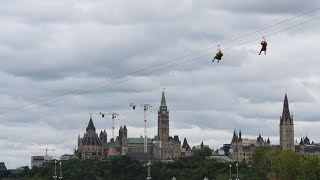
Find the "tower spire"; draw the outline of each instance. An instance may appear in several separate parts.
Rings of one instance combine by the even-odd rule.
[[[162,93],[161,102],[159,107],[158,116],[158,135],[160,139],[160,141],[165,142],[169,140],[169,112],[167,108],[164,91],[163,89]]]
[[[95,129],[96,130],[92,120],[92,116],[90,112],[90,119],[88,125],[86,129],[87,131],[90,130],[94,131],[95,133]]]
[[[163,88],[162,95],[161,102],[160,106],[166,106],[166,103],[164,91],[165,88]]]
[[[288,101],[287,94],[285,94],[283,106],[283,111],[281,119],[281,124],[287,121],[292,122],[293,122],[292,119],[292,117],[290,115],[289,105]]]
[[[295,150],[294,141],[294,127],[293,118],[290,114],[288,99],[287,94],[286,92],[285,95],[283,105],[283,110],[282,115],[280,118],[280,146],[285,150],[290,150],[294,151]]]

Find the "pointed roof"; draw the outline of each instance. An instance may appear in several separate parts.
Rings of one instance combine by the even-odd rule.
[[[259,132],[259,136],[257,138],[257,142],[261,142],[262,143],[264,141],[260,133]]]
[[[285,94],[284,103],[284,107],[288,108],[289,107],[288,102],[287,94]]]
[[[183,143],[182,148],[185,148],[190,145],[187,143],[187,139],[185,137]]]
[[[290,115],[289,105],[288,101],[287,94],[285,94],[283,106],[283,110],[281,118],[281,123],[280,121],[281,125],[283,122],[288,120],[292,123],[293,121],[291,116]]]
[[[166,103],[164,91],[162,93],[161,103],[160,106],[166,106]]]
[[[90,115],[90,119],[87,127],[86,130],[87,131],[91,130],[95,132],[95,127],[92,120],[92,118]]]

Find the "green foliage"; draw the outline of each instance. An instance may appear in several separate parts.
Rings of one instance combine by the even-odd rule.
[[[249,180],[285,180],[320,180],[320,159],[317,157],[309,157],[305,158],[291,151],[283,151],[279,148],[271,147],[257,147],[253,154],[249,165],[244,161],[238,162],[239,178]],[[151,167],[151,175],[153,180],[157,180],[170,179],[175,176],[178,179],[198,180],[207,177],[210,179],[222,180],[230,178],[230,164],[232,180],[236,178],[237,169],[236,162],[230,163],[219,162],[209,157],[211,154],[206,147],[194,153],[191,157],[178,158],[172,161],[153,161]],[[131,180],[146,179],[147,175],[147,168],[144,162],[134,161],[125,156],[121,156],[116,158],[104,161],[92,160],[76,160],[62,161],[62,170],[64,179],[73,180]],[[26,169],[19,179],[31,179],[35,180],[40,179],[42,180],[51,179],[54,173],[54,162],[44,164],[41,168]],[[59,174],[59,166],[57,163],[57,171]]]
[[[320,180],[320,158],[316,157],[307,157],[302,162],[299,168],[299,171],[300,173],[298,177],[299,180],[306,180],[304,179],[313,180]]]
[[[194,152],[193,155],[195,157],[203,159],[212,155],[212,153],[211,149],[207,147],[204,147]]]
[[[302,157],[294,152],[292,151],[283,151],[276,155],[274,159],[275,159],[274,168],[276,173],[276,177],[281,178],[279,179],[293,180],[297,179],[299,165],[302,163]]]
[[[84,180],[98,180],[102,179],[110,180],[108,179],[126,180],[145,179],[147,175],[147,168],[143,162],[133,161],[126,156],[122,156],[117,158],[105,161],[91,160],[76,160],[62,161],[62,170],[64,179],[77,180],[79,179]],[[178,179],[186,179],[195,180],[202,179],[205,177],[212,179],[223,178],[227,176],[229,172],[229,164],[218,162],[212,159],[206,158],[210,155],[206,149],[199,151],[199,154],[189,157],[176,159],[173,161],[156,161],[152,162],[151,171],[152,179],[157,180],[170,179],[175,176]],[[26,176],[30,179],[52,179],[54,172],[54,162],[44,164],[42,167],[31,169]],[[57,163],[57,173],[59,173],[59,167]],[[235,168],[233,168],[233,173],[235,172]],[[232,167],[236,167],[234,163]]]
[[[300,155],[292,151],[284,151],[279,148],[273,147],[257,147],[254,152],[252,156],[252,162],[250,170],[250,176],[246,179],[263,180],[271,179],[288,180],[320,180],[320,161],[319,157],[310,157],[304,158]]]

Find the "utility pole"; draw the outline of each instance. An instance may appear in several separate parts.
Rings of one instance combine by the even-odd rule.
[[[114,120],[118,115],[119,117],[119,114],[115,112],[112,112],[107,114],[112,116],[112,138],[115,140],[114,138],[115,132],[114,128],[115,130],[115,124]],[[100,112],[100,114],[102,117],[103,119],[105,115],[105,114]]]

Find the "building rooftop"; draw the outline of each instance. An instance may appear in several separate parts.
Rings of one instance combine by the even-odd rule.
[[[142,137],[138,138],[128,138],[128,144],[144,144],[144,138]],[[147,142],[148,144],[152,144],[152,139],[151,138],[147,138]]]
[[[0,162],[0,171],[6,171],[7,169],[4,162]]]

